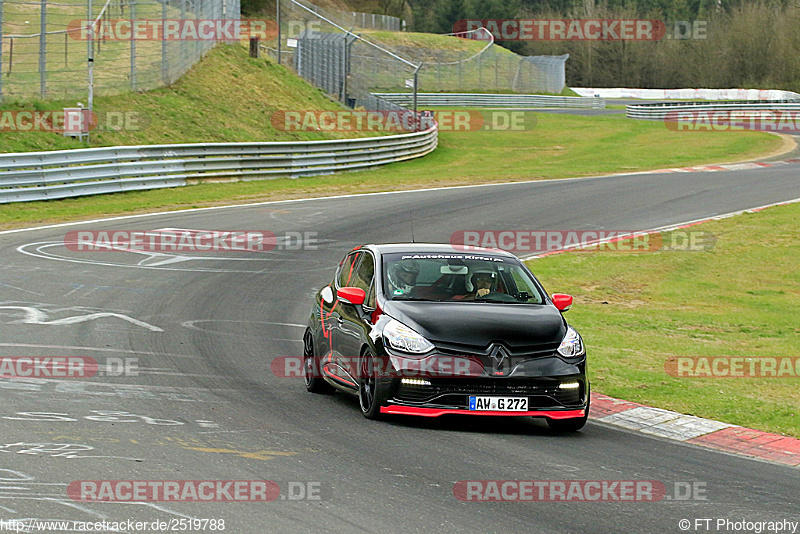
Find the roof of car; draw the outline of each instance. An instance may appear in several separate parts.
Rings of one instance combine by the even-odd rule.
[[[473,254],[477,253],[490,254],[497,256],[516,258],[514,255],[502,250],[469,246],[445,244],[427,243],[398,243],[394,244],[373,244],[364,246],[373,249],[382,254],[389,253],[437,253],[460,254]]]

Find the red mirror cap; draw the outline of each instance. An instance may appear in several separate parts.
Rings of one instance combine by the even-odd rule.
[[[366,294],[363,289],[355,287],[341,287],[337,292],[337,296],[341,299],[345,300],[350,303],[356,305],[361,305],[365,302]]]
[[[550,297],[553,303],[559,311],[564,312],[569,310],[573,302],[573,296],[566,294],[554,294]]]

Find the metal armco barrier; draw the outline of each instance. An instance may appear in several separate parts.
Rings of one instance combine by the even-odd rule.
[[[419,93],[417,105],[424,107],[446,106],[453,107],[503,107],[582,108],[605,109],[605,100],[601,98],[587,97],[570,97],[523,94],[485,94],[463,93]],[[413,106],[413,96],[405,93],[374,93],[375,96],[394,103],[406,106]]]
[[[627,118],[658,120],[664,120],[668,114],[674,114],[680,112],[715,112],[719,111],[751,113],[765,111],[800,111],[800,103],[796,100],[774,100],[772,101],[738,101],[716,102],[701,101],[697,102],[675,102],[640,104],[631,104],[626,106],[626,114]]]
[[[106,193],[184,186],[188,183],[210,179],[249,179],[312,176],[348,170],[357,170],[423,156],[436,148],[438,141],[438,129],[432,128],[422,132],[358,139],[290,142],[185,144],[97,148],[44,152],[0,154],[0,203],[54,199]]]

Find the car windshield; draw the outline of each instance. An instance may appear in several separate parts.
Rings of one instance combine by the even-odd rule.
[[[488,255],[465,253],[395,253],[384,255],[382,272],[385,297],[394,300],[513,303],[518,304],[541,304],[545,301],[540,287],[517,259]]]

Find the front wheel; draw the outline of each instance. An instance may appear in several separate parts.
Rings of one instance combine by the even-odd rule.
[[[559,433],[577,432],[584,427],[588,419],[590,400],[587,391],[587,403],[584,417],[565,419],[547,419],[548,427],[553,431]]]
[[[383,389],[378,372],[378,367],[375,361],[375,356],[371,350],[366,350],[362,355],[359,362],[359,383],[358,394],[360,407],[363,415],[368,419],[377,420],[382,418],[380,408],[383,398]]]

